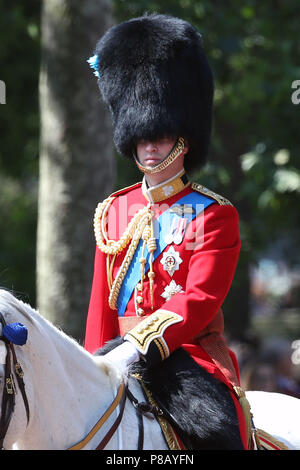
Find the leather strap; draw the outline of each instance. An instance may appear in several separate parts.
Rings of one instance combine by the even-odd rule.
[[[4,379],[2,401],[0,424],[0,448],[2,451],[5,437],[13,414],[15,403],[15,396],[16,392],[12,367],[12,364],[14,367],[15,375],[17,379],[18,385],[22,395],[27,417],[27,425],[28,425],[30,416],[29,405],[25,390],[25,385],[23,379],[23,372],[21,367],[17,360],[15,349],[13,343],[4,336],[0,339],[5,343],[7,353],[6,358]],[[0,311],[0,322],[3,328],[6,324],[5,318]]]
[[[5,367],[5,371],[3,388],[2,403],[1,411],[0,428],[0,447],[3,451],[3,445],[4,441],[11,419],[14,410],[15,402],[15,395],[11,365],[11,355],[9,346],[7,341],[4,340],[6,346],[7,352]]]
[[[235,386],[239,386],[239,380],[233,362],[226,344],[222,336],[224,329],[224,319],[221,307],[212,321],[194,338],[195,342],[201,346],[208,354],[231,385]]]
[[[19,363],[18,363],[14,347],[12,343],[10,343],[10,348],[12,353],[15,372],[18,384],[20,390],[22,395],[27,417],[27,424],[29,424],[30,414],[29,404],[25,390],[25,385],[23,379],[23,371]]]
[[[148,402],[139,402],[130,391],[128,388],[126,392],[128,398],[136,410],[138,419],[138,427],[139,431],[138,442],[138,450],[143,450],[144,440],[144,435],[143,414],[153,414],[153,419],[158,416],[162,414],[162,412],[157,406],[153,405]]]
[[[106,435],[105,436],[101,441],[97,447],[96,450],[103,450],[106,446],[110,440],[117,429],[122,419],[125,406],[126,398],[127,384],[125,387],[125,393],[123,393],[120,403],[120,411],[116,419]]]
[[[122,418],[125,405],[126,397],[126,393],[127,385],[122,382],[119,387],[117,395],[109,407],[101,417],[86,437],[73,446],[67,450],[81,450],[94,436],[99,430],[118,405],[120,405],[120,410],[119,414],[117,418],[106,435],[99,444],[97,448],[99,450],[103,449],[106,446],[113,434],[116,430]]]

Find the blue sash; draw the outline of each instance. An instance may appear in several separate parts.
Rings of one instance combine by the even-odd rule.
[[[167,210],[162,213],[154,222],[154,226],[157,248],[153,255],[153,261],[161,254],[168,244],[165,240],[166,235],[169,233],[173,218],[174,217],[181,217],[177,212],[173,212],[172,209],[176,206],[187,206],[193,209],[190,213],[184,213],[184,217],[187,218],[189,223],[207,207],[211,204],[215,202],[215,200],[197,192],[193,192],[180,199]],[[119,317],[124,315],[128,303],[136,286],[141,279],[140,272],[140,264],[139,259],[141,255],[143,240],[140,240],[127,272],[119,293],[117,304]],[[149,253],[146,247],[145,252],[145,256],[147,260],[145,267],[145,274],[149,268]]]

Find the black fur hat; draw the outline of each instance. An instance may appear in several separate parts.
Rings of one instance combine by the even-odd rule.
[[[151,14],[124,22],[109,29],[96,45],[95,53],[98,57],[99,85],[103,99],[108,105],[112,115],[114,131],[114,140],[117,150],[124,156],[132,158],[138,139],[155,140],[165,136],[174,137],[183,137],[188,141],[189,151],[185,158],[185,168],[190,171],[200,168],[206,161],[209,146],[212,122],[213,76],[204,52],[200,32],[189,23],[183,20],[165,15]]]

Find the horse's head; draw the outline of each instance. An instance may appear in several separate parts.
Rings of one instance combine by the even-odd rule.
[[[28,400],[23,379],[24,374],[22,364],[24,355],[20,350],[27,340],[27,327],[19,321],[23,318],[21,304],[13,295],[4,290],[0,290],[0,392],[2,396],[0,415],[0,448],[10,448],[16,440],[24,431],[29,422],[29,417],[30,413]]]
[[[81,347],[77,341],[67,335],[29,305],[19,300],[7,291],[0,289],[0,313],[3,317],[5,332],[8,336],[4,336],[0,320],[0,447],[1,445],[1,415],[3,411],[1,404],[1,396],[5,393],[16,402],[8,407],[14,411],[5,414],[11,414],[11,419],[5,431],[4,448],[11,448],[15,442],[19,448],[32,449],[67,448],[70,443],[75,442],[82,434],[87,424],[92,425],[100,410],[111,402],[112,397],[122,381],[122,373],[119,369],[104,358],[95,361],[93,356]],[[18,380],[18,375],[14,368],[13,361],[14,353],[24,373],[25,389],[29,404],[30,420],[28,424],[25,401]],[[24,344],[14,344],[10,346],[11,340],[20,339],[20,330],[16,333],[21,323],[28,329],[28,341]],[[7,367],[9,355],[12,370],[7,378]],[[7,392],[6,379],[11,379],[12,389]],[[11,324],[18,324],[17,329]],[[53,419],[54,415],[60,419]],[[14,389],[18,391],[15,396]]]

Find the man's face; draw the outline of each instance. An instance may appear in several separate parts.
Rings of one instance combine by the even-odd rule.
[[[163,138],[153,142],[143,140],[139,141],[137,145],[137,156],[140,163],[144,166],[155,166],[162,162],[170,152],[173,148],[176,142],[177,138]]]

